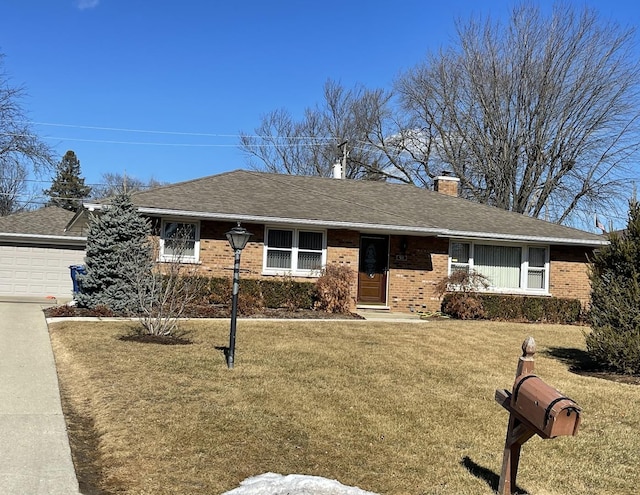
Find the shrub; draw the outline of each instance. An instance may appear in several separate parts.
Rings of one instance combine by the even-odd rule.
[[[351,304],[351,289],[355,275],[353,270],[347,265],[342,265],[332,264],[326,266],[316,283],[317,299],[315,306],[318,309],[332,313],[345,313],[349,312]]]
[[[518,296],[480,293],[477,291],[487,289],[489,285],[487,278],[481,274],[474,272],[469,273],[461,271],[454,273],[450,276],[443,279],[437,284],[436,291],[442,299],[441,311],[446,314],[459,319],[473,319],[484,318],[494,320],[540,322],[557,323],[574,323],[581,320],[582,312],[582,306],[579,300],[528,296]]]
[[[450,275],[442,279],[435,287],[436,292],[441,298],[446,292],[453,291],[443,298],[441,309],[442,312],[455,318],[462,319],[473,319],[484,318],[485,314],[482,302],[478,296],[477,290],[486,289],[489,285],[488,279],[483,275],[477,272],[455,271]]]
[[[312,309],[315,298],[315,284],[311,282],[298,282],[289,277],[278,279],[261,280],[257,279],[240,279],[240,286],[238,304],[239,312],[246,315],[254,313],[265,307],[270,308],[285,308],[292,311],[299,309]],[[209,304],[221,306],[227,306],[231,303],[232,291],[232,278],[215,277],[209,279],[204,288],[200,300]]]
[[[464,292],[455,292],[447,295],[443,300],[441,308],[442,312],[454,318],[461,319],[480,319],[485,317],[485,312],[482,303],[477,294],[475,294]]]
[[[230,302],[232,294],[232,280],[230,277],[226,278],[217,277],[213,278],[209,278],[208,283],[203,288],[204,293],[202,296],[202,300],[207,300],[210,304],[219,305],[226,305]]]
[[[242,315],[249,315],[254,314],[264,308],[264,301],[262,295],[260,280],[254,279],[240,279],[239,283],[238,302],[238,313]],[[233,280],[229,279],[230,287],[232,293]]]
[[[485,318],[493,320],[520,321],[568,324],[580,322],[582,318],[582,306],[579,300],[532,296],[521,296],[486,294],[477,295],[482,302],[485,313]]]
[[[284,277],[279,280],[261,280],[262,294],[264,301],[264,305],[269,308],[285,308],[291,311],[302,309],[309,309],[313,307],[315,294],[315,284],[311,282],[296,282],[290,277]]]
[[[587,350],[593,359],[601,365],[621,373],[632,374],[640,374],[640,204],[633,200],[629,206],[629,214],[627,228],[624,235],[611,234],[609,244],[596,252],[590,267],[590,277],[592,289],[590,314],[591,332],[586,337]]]

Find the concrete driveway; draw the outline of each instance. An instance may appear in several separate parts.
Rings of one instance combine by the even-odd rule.
[[[67,433],[61,406],[57,376],[46,323],[42,310],[52,302],[40,301],[19,302],[2,300],[0,304],[0,493],[4,495],[67,495],[80,493],[72,461]]]

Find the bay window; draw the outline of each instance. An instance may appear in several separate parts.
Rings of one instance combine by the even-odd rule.
[[[267,228],[265,238],[264,273],[310,275],[324,267],[326,256],[326,244],[324,232],[299,229],[285,229]]]
[[[529,292],[544,293],[548,292],[548,275],[549,267],[547,247],[537,246],[494,244],[458,241],[451,241],[450,246],[450,274],[456,271],[474,271],[483,275],[488,279],[491,289],[506,292]]]

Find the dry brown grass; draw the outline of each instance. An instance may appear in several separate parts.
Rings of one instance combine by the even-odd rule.
[[[222,353],[214,348],[228,343],[228,322],[190,322],[191,345],[167,346],[119,340],[131,324],[63,322],[50,326],[63,394],[64,408],[85,493],[172,494],[217,494],[236,487],[246,477],[266,472],[314,474],[383,494],[491,494],[497,485],[508,415],[493,399],[495,388],[511,388],[522,340],[532,334],[538,343],[536,370],[541,377],[576,400],[585,409],[579,436],[545,441],[536,437],[524,445],[517,485],[532,494],[637,494],[640,444],[640,387],[571,374],[566,357],[579,356],[584,344],[581,327],[480,322],[433,321],[416,324],[356,322],[264,322],[240,320],[235,370],[227,370]]]

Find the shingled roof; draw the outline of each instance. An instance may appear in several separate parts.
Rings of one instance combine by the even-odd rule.
[[[562,226],[406,184],[287,175],[239,170],[134,193],[132,199],[142,213],[157,216],[170,216],[277,224],[310,225],[326,228],[344,228],[373,232],[475,238],[599,246],[607,242],[600,236],[573,228]],[[102,208],[103,202],[84,204],[86,208]]]
[[[36,210],[12,214],[4,217],[0,217],[0,240],[6,241],[41,242],[82,244],[86,242],[86,238],[70,232],[65,232],[65,227],[74,216],[74,212],[53,206],[49,206]]]

